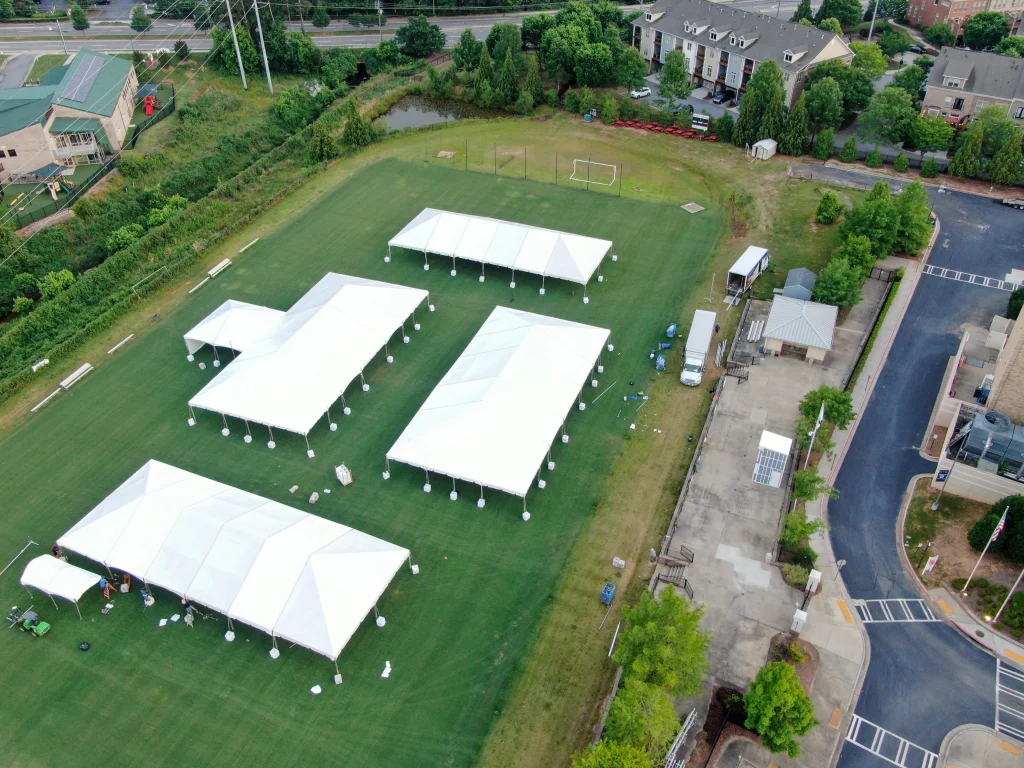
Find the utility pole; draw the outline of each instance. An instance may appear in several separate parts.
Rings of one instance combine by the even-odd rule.
[[[867,39],[867,44],[870,44],[873,32],[873,29],[881,0],[874,0],[874,8],[871,23],[869,29],[869,33]]]
[[[383,13],[382,4],[381,0],[375,0],[375,7],[377,11],[378,17],[379,38],[379,42],[382,42],[382,33],[383,21],[382,17]]]
[[[233,22],[233,19],[230,6],[230,0],[225,0],[228,18],[235,49],[237,61],[240,71],[241,78],[244,90],[247,90],[247,83],[244,68],[237,37]]]
[[[60,19],[55,19],[57,26],[61,39],[64,50],[65,55],[68,56],[68,52],[65,39],[63,35],[62,29],[60,25]],[[52,27],[48,29],[52,30]]]
[[[253,7],[256,15],[257,27],[261,51],[270,94],[274,94],[273,86],[266,53],[259,10],[257,4],[257,0],[253,0]]]

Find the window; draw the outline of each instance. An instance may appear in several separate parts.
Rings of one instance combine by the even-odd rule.
[[[7,150],[8,156],[9,157],[17,157],[17,151],[12,148]]]
[[[687,22],[684,26],[685,32],[690,33],[691,31],[691,27]]]
[[[952,109],[957,110],[962,110],[964,103],[964,99],[958,98],[953,101]]]
[[[947,96],[944,100],[944,106],[948,107],[951,106],[953,100],[952,97]]]
[[[5,150],[0,150],[0,158],[3,158],[7,156]]]
[[[784,72],[784,79],[787,83],[789,81],[791,76],[789,72]]]
[[[793,61],[793,57],[792,53],[788,52],[784,53],[784,60],[786,63],[790,63]]]
[[[1024,119],[1024,106],[1017,108],[1014,113],[1014,119]]]
[[[729,40],[731,45],[736,45],[737,41],[736,37],[733,35],[731,35]]]
[[[946,79],[946,86],[952,88],[961,88],[962,84],[962,80],[959,78],[953,78],[951,77]]]
[[[647,13],[645,16],[645,20],[649,22],[653,20],[653,17],[651,13]]]
[[[712,41],[716,41],[718,36],[716,32],[712,31],[709,36]]]
[[[746,42],[745,38],[741,37],[739,40],[739,46],[740,48],[744,48],[746,44]]]
[[[692,43],[687,42],[686,49],[687,51],[691,51],[692,49]]]
[[[712,66],[708,65],[706,69],[706,74],[709,78],[712,74]]]

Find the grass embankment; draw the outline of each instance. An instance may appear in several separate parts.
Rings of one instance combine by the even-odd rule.
[[[25,81],[25,85],[39,84],[43,78],[50,70],[63,65],[68,56],[64,54],[43,54],[36,57]]]
[[[657,542],[674,504],[691,451],[684,435],[700,432],[707,391],[678,387],[676,355],[667,374],[653,378],[646,352],[673,319],[684,323],[703,302],[713,271],[721,276],[745,244],[757,241],[799,263],[835,246],[835,230],[809,231],[816,186],[787,179],[784,165],[751,167],[737,151],[556,119],[472,124],[399,137],[334,166],[204,256],[195,273],[229,255],[235,270],[188,299],[190,281],[176,281],[82,346],[81,357],[101,366],[87,380],[3,441],[0,477],[0,495],[20,501],[0,524],[0,539],[12,546],[28,533],[45,542],[62,532],[147,459],[153,457],[295,504],[284,489],[297,482],[304,493],[329,484],[330,465],[344,461],[356,471],[357,485],[323,499],[315,511],[408,546],[425,571],[415,579],[403,573],[380,605],[390,621],[385,635],[364,627],[342,657],[346,686],[312,701],[304,691],[334,671],[296,648],[268,678],[264,635],[242,632],[255,646],[219,641],[220,628],[200,625],[188,639],[155,630],[155,616],[130,610],[85,626],[96,650],[83,657],[63,617],[48,644],[12,643],[3,686],[18,689],[43,675],[62,696],[62,724],[46,738],[92,763],[128,755],[149,765],[172,764],[185,741],[213,762],[276,760],[286,747],[295,760],[335,760],[350,765],[562,765],[582,742],[613,670],[605,655],[621,606],[647,581],[641,553]],[[617,386],[570,421],[571,444],[557,447],[559,465],[546,490],[530,494],[531,523],[518,521],[517,501],[490,494],[485,512],[440,493],[424,496],[417,472],[401,471],[386,485],[377,478],[384,452],[494,304],[511,298],[503,279],[478,284],[464,268],[454,280],[443,268],[424,273],[413,253],[382,263],[387,237],[428,204],[609,237],[619,256],[585,307],[564,283],[540,298],[531,278],[517,280],[516,307],[610,326],[617,346],[600,384]],[[336,434],[320,428],[311,436],[319,458],[310,463],[299,440],[279,437],[277,451],[220,437],[212,416],[191,432],[184,425],[184,403],[210,376],[184,364],[180,334],[227,297],[286,307],[328,269],[428,287],[439,307],[409,347],[400,346],[395,365],[375,368],[372,393],[354,395],[355,414]],[[622,163],[624,198],[422,166],[434,141],[469,146],[469,167],[494,166],[493,145],[527,147],[528,169],[544,174],[543,152]],[[9,706],[6,748],[39,736],[56,710],[44,695],[35,706]],[[95,719],[122,717],[131,714],[122,738],[77,744],[71,734]],[[4,418],[16,422],[38,392],[51,389],[56,370],[6,404]],[[619,581],[621,595],[601,632],[600,586],[608,579]],[[653,396],[640,412],[621,400],[629,379]],[[405,673],[382,685],[376,670],[385,657]],[[108,364],[104,351],[132,331],[138,337]],[[709,208],[694,217],[677,208],[692,199]],[[628,559],[621,577],[610,566],[613,555]],[[259,235],[264,240],[240,258],[237,249]],[[372,166],[386,156],[419,161]],[[736,204],[727,203],[735,190],[750,192]],[[713,306],[722,308],[719,278]]]

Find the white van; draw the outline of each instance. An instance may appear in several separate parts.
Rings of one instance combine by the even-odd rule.
[[[701,384],[703,371],[705,370],[710,347],[715,330],[716,316],[714,312],[702,310],[696,310],[683,353],[683,366],[680,378],[681,383],[688,386],[697,386]]]

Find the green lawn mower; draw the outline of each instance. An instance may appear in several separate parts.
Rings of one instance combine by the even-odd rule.
[[[22,632],[29,632],[35,637],[41,637],[49,632],[51,628],[50,624],[42,620],[37,613],[31,610],[31,606],[22,612],[17,606],[13,606],[6,618],[10,628],[17,626]]]

